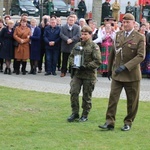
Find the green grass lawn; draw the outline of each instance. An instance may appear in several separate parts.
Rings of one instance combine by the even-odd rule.
[[[105,114],[107,106],[107,99],[93,98],[93,107],[90,113],[88,121],[83,123],[76,122],[74,123],[69,123],[65,120],[71,113],[70,103],[69,96],[56,94],[39,92],[20,90],[2,87],[0,87],[0,150],[150,150],[150,102],[140,102],[139,106],[139,110],[136,118],[130,131],[126,132],[121,131],[120,129],[123,125],[123,120],[126,113],[126,101],[122,100],[119,102],[117,114],[116,119],[116,125],[114,131],[103,131],[98,128],[98,124],[103,124],[105,121]]]

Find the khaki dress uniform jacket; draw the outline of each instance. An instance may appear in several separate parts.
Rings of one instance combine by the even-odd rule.
[[[124,87],[126,93],[127,99],[127,115],[124,119],[124,123],[131,126],[132,123],[136,115],[138,107],[139,96],[140,88],[141,72],[140,67],[140,63],[144,60],[145,56],[145,43],[144,36],[141,34],[133,30],[129,36],[130,37],[125,37],[125,33],[126,32],[122,31],[117,32],[115,42],[114,40],[114,45],[109,57],[108,71],[112,71],[112,77],[111,90],[110,94],[108,107],[107,111],[106,116],[107,123],[114,125],[117,106],[121,91]],[[115,73],[115,71],[120,65],[124,65],[127,69],[123,71],[118,74]]]
[[[113,18],[117,21],[119,21],[119,16],[120,4],[118,3],[113,3],[112,6],[112,14]]]
[[[15,40],[19,43],[18,47],[15,47],[15,58],[21,60],[25,60],[29,59],[29,52],[30,54],[29,49],[29,43],[30,39],[27,37],[31,35],[31,31],[29,27],[21,28],[23,27],[19,26],[15,28],[14,34],[13,36]],[[22,38],[24,41],[24,42],[22,45],[21,40]]]

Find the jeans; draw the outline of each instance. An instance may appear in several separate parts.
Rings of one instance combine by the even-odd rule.
[[[47,66],[46,64],[47,68],[46,72],[49,73],[55,73],[58,59],[59,50],[57,49],[46,49],[46,62]]]

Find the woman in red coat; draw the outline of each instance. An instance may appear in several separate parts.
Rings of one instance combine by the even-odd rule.
[[[17,60],[16,63],[16,74],[18,75],[20,72],[20,63],[22,60],[22,72],[24,76],[26,73],[26,62],[28,58],[29,60],[29,46],[31,31],[29,27],[27,27],[27,20],[25,19],[21,19],[20,24],[21,25],[17,26],[14,32],[14,36],[13,34],[14,39],[20,44],[16,47],[15,48],[15,59]]]

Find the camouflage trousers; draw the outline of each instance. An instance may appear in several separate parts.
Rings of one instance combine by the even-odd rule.
[[[79,78],[78,78],[74,76],[71,81],[70,86],[71,86],[70,93],[71,94],[70,99],[71,103],[72,113],[78,114],[79,112],[79,94],[81,90],[82,87],[82,94],[83,92],[82,101],[82,107],[83,109],[82,116],[87,116],[90,111],[90,110],[92,107],[92,101],[91,103],[92,93],[93,91],[95,86],[96,80],[83,79]]]

